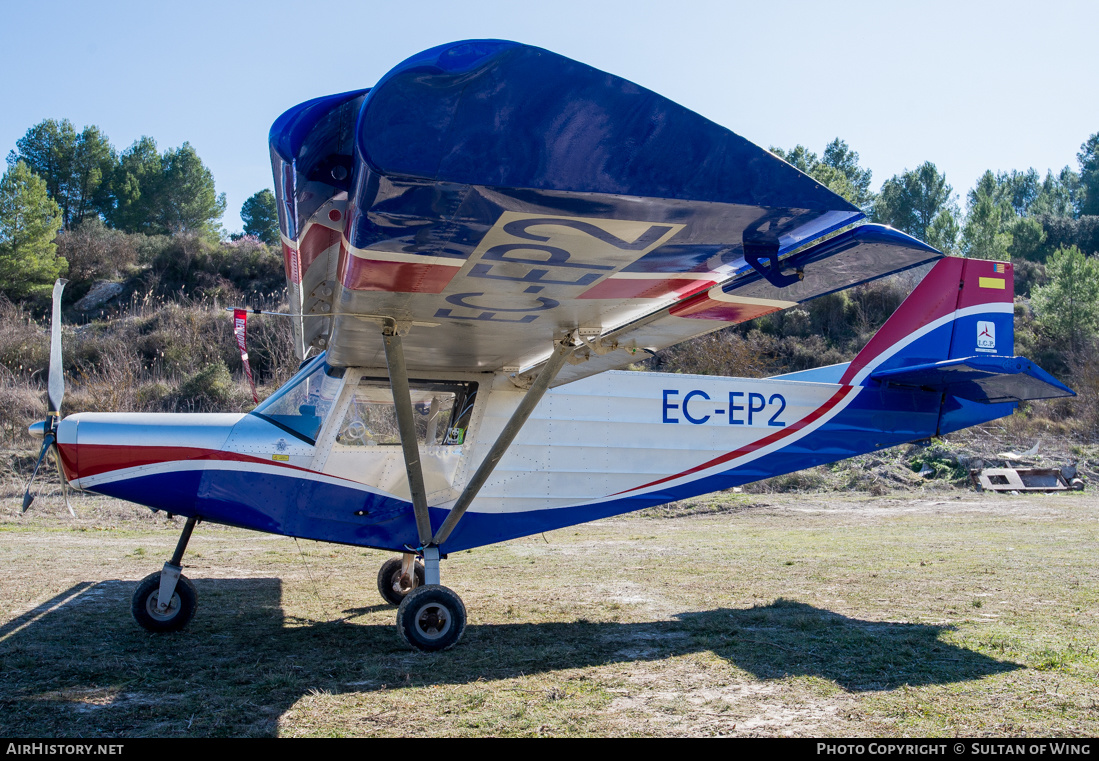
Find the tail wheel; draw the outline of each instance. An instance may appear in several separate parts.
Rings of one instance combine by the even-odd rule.
[[[167,610],[161,611],[158,607],[160,584],[160,571],[148,576],[140,582],[132,598],[131,612],[135,620],[146,630],[153,633],[171,632],[180,630],[186,626],[194,616],[197,606],[197,593],[191,581],[184,576],[180,576]]]
[[[461,639],[466,623],[466,612],[465,607],[458,595],[446,587],[437,584],[415,588],[402,601],[397,613],[397,624],[400,635],[407,644],[426,653],[450,649]]]
[[[399,556],[385,562],[379,570],[377,581],[378,589],[383,598],[391,604],[399,606],[408,594],[415,588],[422,587],[425,583],[425,573],[422,561],[417,560],[415,564],[415,587],[402,583],[402,560]]]

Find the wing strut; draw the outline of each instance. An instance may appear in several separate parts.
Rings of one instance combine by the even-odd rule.
[[[401,442],[420,544],[425,547],[431,540],[431,527],[424,482],[415,428],[415,424],[402,341],[395,322],[387,320],[383,328],[383,341]]]
[[[554,351],[546,361],[537,377],[503,429],[443,523],[431,541],[431,545],[440,545],[445,541],[468,508],[533,411],[568,358],[576,348],[573,344],[573,337],[571,334],[556,343]]]

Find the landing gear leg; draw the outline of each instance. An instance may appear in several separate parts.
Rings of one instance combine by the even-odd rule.
[[[397,624],[400,635],[409,645],[426,652],[448,649],[458,642],[464,630],[466,619],[465,607],[455,593],[440,585],[439,554],[437,543],[431,542],[431,523],[422,471],[401,336],[394,321],[383,328],[383,340],[398,426],[419,542],[422,547],[424,584],[410,589],[399,602]],[[379,588],[385,598],[394,601],[384,589],[380,574]]]
[[[437,532],[433,534],[421,464],[401,333],[396,321],[388,317],[383,326],[383,340],[400,437],[419,544],[423,548],[425,585],[414,589],[405,596],[398,609],[397,622],[400,635],[410,645],[424,651],[444,650],[456,644],[464,630],[466,615],[464,604],[456,594],[440,584],[439,561],[439,546],[444,543],[506,452],[557,374],[576,348],[572,333],[556,342],[552,353],[461,494]]]
[[[419,585],[406,591],[399,603],[397,614],[398,633],[408,645],[425,652],[432,652],[448,649],[456,644],[462,636],[467,619],[465,607],[458,595],[446,587],[440,585],[440,554],[437,546],[423,548],[424,565],[417,564],[417,571],[422,573]],[[392,564],[396,573],[399,560],[394,557],[383,569]]]
[[[172,557],[164,566],[161,572],[149,575],[139,584],[132,598],[132,613],[137,623],[150,632],[180,631],[191,620],[197,607],[197,595],[192,583],[183,575],[181,561],[194,528],[198,522],[199,518],[188,518]]]
[[[424,547],[423,553],[425,568],[425,584],[430,585],[439,585],[441,582],[440,567],[439,569],[440,554],[437,546]]]

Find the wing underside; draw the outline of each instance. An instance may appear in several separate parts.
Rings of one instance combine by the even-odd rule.
[[[434,48],[399,65],[372,89],[318,99],[290,110],[272,127],[271,146],[298,351],[326,349],[333,365],[385,366],[380,323],[394,320],[403,334],[408,370],[508,371],[519,376],[538,367],[559,337],[570,331],[588,343],[557,384],[626,364],[659,348],[939,257],[938,252],[900,233],[871,225],[844,230],[863,218],[858,209],[760,147],[644,88],[541,49],[498,41],[475,41]]]

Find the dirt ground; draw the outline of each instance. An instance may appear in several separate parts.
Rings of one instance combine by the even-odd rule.
[[[387,554],[201,525],[184,562],[199,592],[198,616],[184,632],[149,636],[129,616],[131,589],[169,557],[181,523],[104,497],[78,497],[74,520],[57,497],[44,496],[27,517],[20,517],[17,498],[3,501],[0,524],[0,736],[161,736],[1094,736],[1099,734],[1099,570],[1099,497],[1089,492],[1051,495],[982,495],[957,489],[943,492],[870,494],[725,494],[456,554],[443,563],[444,582],[462,595],[470,615],[466,634],[454,651],[429,655],[412,652],[396,637],[393,607],[380,602],[374,576]]]

